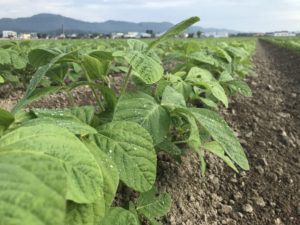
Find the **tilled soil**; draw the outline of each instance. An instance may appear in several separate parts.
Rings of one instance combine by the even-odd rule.
[[[31,103],[25,107],[25,110],[36,108],[65,108],[71,106],[68,100],[68,98],[65,92],[56,92],[58,93],[51,94]],[[1,87],[0,90],[0,108],[2,108],[10,111],[23,96],[25,92],[22,88],[18,88],[8,84]],[[87,87],[83,86],[75,89],[71,93],[77,106],[81,106],[88,105],[92,105],[96,103],[92,91]]]
[[[69,102],[68,97],[66,93],[62,91],[63,92],[59,92],[52,94],[48,95],[40,99],[33,102],[25,107],[25,109],[38,108],[63,108],[70,107],[71,103]],[[23,97],[25,93],[25,89],[9,84],[4,85],[0,86],[0,107],[9,111],[16,105],[17,101]],[[77,106],[91,105],[96,105],[96,100],[93,94],[91,89],[87,86],[81,86],[74,89],[71,94],[73,97],[75,102]],[[115,76],[110,76],[110,79],[113,84],[113,88],[115,92],[119,92],[121,88],[122,80],[122,74],[115,74]],[[132,88],[134,83],[130,82],[127,88]]]
[[[159,156],[158,169],[158,178],[157,185],[161,191],[167,191],[172,195],[173,201],[171,212],[161,221],[165,225],[219,225],[223,224],[234,225],[300,225],[300,57],[285,49],[278,48],[262,42],[258,42],[256,54],[253,58],[257,77],[252,77],[248,81],[253,91],[253,98],[245,98],[240,96],[233,98],[228,109],[223,109],[222,113],[239,138],[246,151],[251,167],[250,171],[237,174],[213,156],[207,156],[208,167],[205,177],[201,176],[199,160],[195,154],[188,152],[180,165],[164,155]],[[0,89],[0,107],[10,109],[23,94],[23,91],[3,85]],[[67,97],[62,93],[58,93],[33,103],[28,107],[60,108],[68,106]],[[86,88],[80,88],[73,93],[78,105],[93,104],[94,100],[90,90]]]
[[[196,155],[190,152],[180,166],[165,156],[159,161],[159,170],[158,185],[161,190],[165,190],[172,194],[173,204],[171,211],[163,221],[164,225],[218,225],[222,224],[235,225],[300,225],[300,57],[284,49],[272,46],[268,43],[258,42],[256,54],[253,58],[257,77],[249,78],[249,83],[253,91],[253,98],[236,97],[232,101],[228,110],[221,110],[227,121],[235,131],[245,149],[251,165],[251,171],[236,174],[220,161],[211,156],[207,156],[209,166],[205,177],[200,176],[200,165]]]

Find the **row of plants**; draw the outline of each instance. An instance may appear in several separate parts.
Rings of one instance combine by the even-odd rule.
[[[269,43],[285,48],[289,49],[298,53],[300,52],[300,38],[298,37],[279,37],[275,38],[263,38],[262,40]]]
[[[101,47],[83,43],[78,46],[73,44],[45,46],[40,42],[25,53],[26,66],[22,68],[15,68],[11,55],[5,55],[7,62],[1,57],[1,72],[18,70],[15,75],[20,79],[28,73],[34,71],[29,82],[24,84],[27,89],[23,97],[10,112],[0,108],[0,225],[64,225],[138,225],[144,220],[153,225],[160,224],[158,220],[169,211],[171,204],[171,196],[167,193],[158,193],[155,188],[157,165],[157,153],[164,152],[180,162],[181,157],[193,151],[198,155],[201,163],[200,169],[203,175],[206,169],[205,154],[214,154],[235,171],[249,170],[249,164],[243,149],[234,133],[217,111],[220,105],[228,106],[230,96],[238,93],[247,96],[251,96],[251,90],[243,80],[247,74],[251,73],[251,55],[255,45],[253,40],[213,43],[173,40],[173,37],[199,21],[199,17],[192,17],[176,25],[159,38],[151,42],[146,43],[139,40],[129,40],[125,42],[110,43]],[[62,109],[33,109],[29,111],[23,110],[30,102],[59,91],[68,94],[71,107]],[[78,107],[71,94],[73,89],[80,86],[87,86],[92,90],[97,105]],[[127,202],[121,207],[114,202],[118,189],[122,191],[125,188],[138,193],[138,197]],[[108,76],[123,73],[123,82],[120,90],[114,91],[114,84]],[[23,49],[23,43],[16,42],[16,46]],[[8,51],[16,51],[10,47]],[[6,54],[2,49],[0,54]]]

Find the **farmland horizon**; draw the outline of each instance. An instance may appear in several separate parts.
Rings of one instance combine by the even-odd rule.
[[[218,0],[213,2],[206,0],[168,0],[164,1],[152,0],[139,1],[135,0],[89,0],[82,2],[75,0],[62,1],[54,0],[50,2],[45,0],[32,1],[26,0],[19,1],[15,0],[0,0],[0,6],[1,10],[0,15],[1,18],[10,18],[29,17],[36,14],[45,13],[57,14],[83,21],[92,22],[98,22],[110,20],[119,21],[129,21],[136,22],[147,21],[156,22],[167,21],[175,24],[182,20],[191,16],[200,16],[201,20],[198,26],[205,27],[217,27],[244,32],[267,32],[284,30],[293,31],[300,31],[300,1],[294,0],[275,0],[270,3],[270,1],[264,0],[241,1],[235,0]]]
[[[109,23],[121,23],[122,25],[126,24],[130,26],[130,25],[135,24],[137,25],[142,24],[156,24],[160,25],[161,24],[165,27],[171,26],[175,24],[174,22],[170,21],[153,21],[149,20],[139,21],[134,21],[123,19],[124,20],[112,19],[108,19],[101,21],[90,21],[86,19],[79,19],[75,17],[70,16],[66,16],[62,14],[56,13],[43,12],[35,14],[29,16],[9,17],[0,17],[0,31],[3,20],[6,24],[8,21],[11,22],[19,21],[26,20],[34,18],[39,18],[47,16],[50,18],[56,17],[56,19],[61,19],[60,25],[64,24],[64,20],[71,20],[92,25],[97,25]],[[232,34],[239,33],[263,33],[279,31],[300,32],[300,29],[298,30],[281,29],[275,30],[263,31],[253,30],[255,31],[239,30],[233,29],[226,27],[207,27],[202,25],[200,20],[190,31],[195,32],[196,30],[200,30],[203,32],[227,32]],[[36,22],[30,21],[29,23]],[[137,30],[131,30],[134,31],[139,31]],[[129,28],[128,32],[131,29]],[[50,32],[50,30],[46,32]],[[123,30],[119,30],[120,32]],[[77,30],[80,31],[80,29]]]

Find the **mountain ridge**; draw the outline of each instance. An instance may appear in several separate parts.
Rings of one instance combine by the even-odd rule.
[[[7,30],[13,30],[17,32],[26,32],[49,33],[60,33],[63,28],[66,33],[71,33],[75,31],[85,33],[102,33],[106,34],[114,32],[144,32],[147,30],[153,30],[154,33],[160,33],[165,31],[170,28],[173,24],[169,22],[131,22],[125,21],[109,20],[102,22],[88,22],[63,16],[58,14],[40,13],[30,17],[10,18],[4,18],[0,19],[0,31]],[[227,29],[211,28],[205,28],[198,26],[193,26],[186,31],[189,32],[195,32],[199,31],[206,32],[219,32],[238,33],[238,31],[231,30]]]

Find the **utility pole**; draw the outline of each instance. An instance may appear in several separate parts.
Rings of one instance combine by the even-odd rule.
[[[64,35],[64,19],[62,19],[62,35]]]

